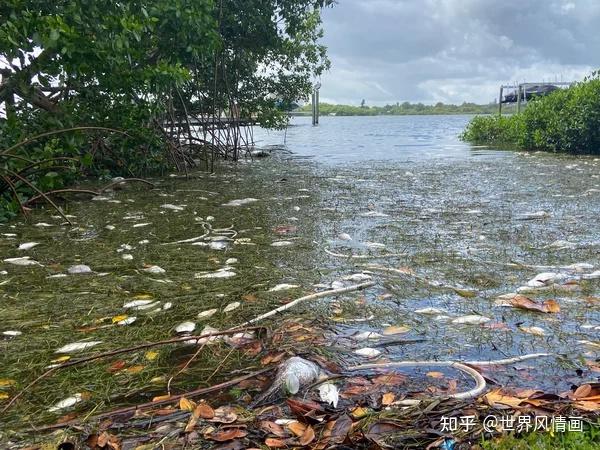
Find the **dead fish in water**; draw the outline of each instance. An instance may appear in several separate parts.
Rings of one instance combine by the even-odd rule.
[[[317,380],[320,376],[324,374],[317,364],[303,358],[295,356],[288,359],[281,364],[270,388],[258,396],[250,406],[253,407],[274,401],[287,394],[295,394],[299,392],[301,388],[309,385]]]

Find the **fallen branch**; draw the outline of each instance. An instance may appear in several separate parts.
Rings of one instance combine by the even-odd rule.
[[[365,289],[375,285],[375,282],[366,282],[364,283],[350,286],[342,288],[329,290],[308,295],[297,299],[293,301],[248,321],[232,329],[233,330],[239,330],[240,327],[244,327],[262,320],[289,309],[305,301],[342,294],[345,293]]]
[[[383,363],[364,364],[348,367],[347,371],[356,371],[374,369],[380,369],[402,367],[429,366],[448,367],[454,368],[470,375],[476,381],[476,387],[467,391],[455,394],[446,395],[445,398],[464,399],[469,399],[478,397],[484,391],[487,386],[485,380],[478,371],[466,365],[481,366],[505,365],[537,358],[553,356],[552,354],[544,353],[534,353],[500,360],[478,361],[466,361],[462,362],[452,361],[402,361]],[[403,400],[401,404],[408,405],[415,405],[420,403],[420,400],[414,399]]]

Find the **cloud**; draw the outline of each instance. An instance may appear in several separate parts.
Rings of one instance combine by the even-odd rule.
[[[322,97],[324,101],[358,104],[364,97],[368,104],[381,104],[408,101],[460,103],[464,101],[489,102],[496,96],[500,84],[517,81],[579,80],[596,68],[596,58],[600,53],[600,34],[596,31],[600,18],[600,2],[596,0],[340,0],[337,6],[324,12],[325,44],[333,64],[331,71],[322,78]]]

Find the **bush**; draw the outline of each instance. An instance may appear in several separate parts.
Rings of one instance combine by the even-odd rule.
[[[520,148],[579,154],[600,154],[600,79],[596,72],[593,77],[564,90],[558,90],[547,96],[531,101],[524,111],[519,115],[476,117],[471,121],[461,136],[462,140],[482,144],[503,144],[514,145]]]

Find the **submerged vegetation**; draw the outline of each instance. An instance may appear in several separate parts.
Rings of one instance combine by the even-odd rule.
[[[590,78],[567,89],[555,91],[549,95],[531,101],[522,113],[509,116],[497,116],[475,117],[470,123],[462,135],[462,139],[474,143],[507,145],[529,150],[541,150],[579,154],[600,154],[600,74],[594,73]]]
[[[225,141],[214,128],[204,126],[200,133],[193,133],[188,118],[200,123],[222,118],[255,122],[267,127],[279,127],[287,120],[281,106],[308,95],[313,78],[328,66],[324,47],[317,42],[321,32],[320,10],[334,2],[330,0],[281,0],[259,1],[211,0],[148,0],[129,2],[7,0],[0,3],[0,220],[26,210],[26,201],[40,191],[60,189],[71,184],[83,174],[102,177],[143,175],[173,169],[184,170],[195,165],[200,157],[213,160],[216,152],[228,156],[232,146],[236,154],[244,138],[230,127]],[[71,131],[47,136],[46,132],[66,129]],[[83,127],[103,127],[94,131]]]

